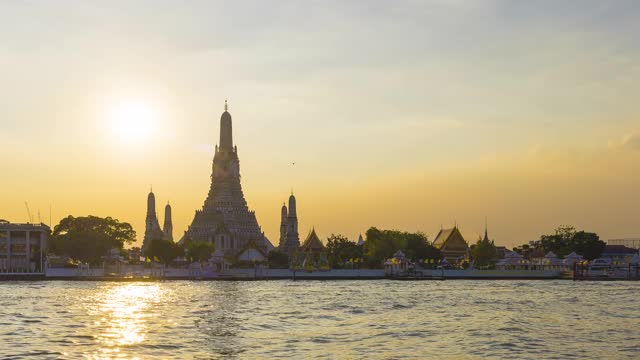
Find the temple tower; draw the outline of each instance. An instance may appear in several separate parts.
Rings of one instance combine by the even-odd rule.
[[[279,247],[280,251],[284,252],[290,255],[301,246],[300,245],[298,230],[298,223],[295,197],[292,193],[289,199],[289,207],[287,213],[287,207],[283,204],[281,215],[280,240]]]
[[[165,206],[165,214],[163,229],[164,235],[164,239],[166,240],[173,241],[173,237],[172,216],[172,209],[169,203]]]
[[[287,239],[290,243],[290,246],[295,243],[299,247],[298,223],[296,205],[296,201],[295,197],[292,192],[289,198],[289,204],[287,222],[288,225],[287,230]]]
[[[155,196],[152,189],[148,195],[147,204],[147,211],[145,225],[145,233],[142,248],[143,252],[149,247],[151,242],[155,239],[161,239],[165,236],[161,229],[156,215],[155,202]]]
[[[261,249],[268,251],[273,247],[269,241],[264,235],[258,223],[254,212],[250,210],[244,197],[240,181],[239,161],[237,149],[233,144],[232,131],[232,119],[225,100],[225,107],[220,119],[220,144],[216,148],[213,160],[211,178],[211,185],[207,196],[201,209],[196,210],[194,218],[192,222],[181,241],[209,242],[226,254],[234,256],[240,253],[244,247],[253,243]]]
[[[280,232],[279,245],[278,245],[280,249],[284,249],[286,243],[287,229],[287,223],[288,213],[286,205],[283,203],[281,210],[281,217]]]

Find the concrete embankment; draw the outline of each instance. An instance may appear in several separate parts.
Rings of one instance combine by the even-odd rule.
[[[147,269],[141,268],[131,271],[109,272],[102,268],[85,269],[65,268],[50,268],[43,274],[0,274],[0,280],[52,280],[123,281],[194,280],[233,281],[273,280],[285,279],[300,280],[371,280],[387,278],[383,269],[336,269],[328,271],[316,271],[312,272],[300,271],[292,271],[288,269],[233,269],[220,273],[209,271],[196,271],[184,268]],[[562,277],[559,271],[542,270],[531,271],[519,270],[501,271],[493,270],[424,270],[421,276],[401,277],[393,278],[399,280],[535,280],[558,279]]]

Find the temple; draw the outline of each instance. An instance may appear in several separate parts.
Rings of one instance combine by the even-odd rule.
[[[299,258],[302,263],[302,268],[307,271],[322,270],[329,270],[329,265],[327,257],[326,248],[317,235],[314,228],[312,228],[299,250]]]
[[[166,240],[173,241],[173,234],[172,217],[171,213],[172,211],[171,207],[169,203],[165,206],[165,216],[163,228],[164,238]]]
[[[432,244],[437,248],[440,249],[443,255],[444,259],[451,263],[457,263],[467,255],[468,245],[457,226],[449,229],[441,229]]]
[[[289,209],[284,203],[281,209],[281,220],[280,231],[279,250],[284,253],[288,254],[290,256],[294,251],[300,247],[298,228],[298,223],[295,197],[292,193],[289,199]]]
[[[317,235],[314,228],[312,228],[301,247],[300,248],[302,253],[307,254],[311,254],[318,255],[324,251],[325,247]]]
[[[155,200],[155,196],[152,189],[148,195],[147,204],[147,211],[145,225],[145,233],[143,242],[142,247],[143,252],[147,250],[153,240],[165,238],[165,234],[160,227],[157,217],[156,213]],[[169,218],[171,215],[169,211]],[[166,222],[166,216],[165,218],[165,224]]]
[[[258,224],[255,213],[249,210],[247,203],[244,197],[240,181],[239,162],[237,147],[233,145],[232,130],[232,119],[225,100],[225,108],[220,119],[220,137],[219,146],[216,146],[212,167],[211,184],[208,194],[201,209],[196,210],[193,220],[180,241],[184,246],[189,242],[207,242],[212,243],[227,256],[238,256],[250,243],[261,251],[266,252],[270,251],[273,247]]]
[[[485,229],[484,236],[483,240],[488,242],[489,240],[490,242],[488,235],[488,225],[485,221]]]

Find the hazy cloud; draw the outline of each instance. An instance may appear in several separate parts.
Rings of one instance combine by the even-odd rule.
[[[640,133],[634,132],[625,135],[621,138],[610,140],[608,144],[610,149],[636,150],[640,150]]]
[[[625,136],[622,142],[622,146],[625,148],[635,150],[640,150],[640,134],[636,133],[635,133]]]

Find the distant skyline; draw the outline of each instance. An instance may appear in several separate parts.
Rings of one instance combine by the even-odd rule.
[[[179,239],[208,193],[211,165],[225,99],[229,99],[245,197],[272,243],[277,246],[281,206],[292,190],[296,194],[301,239],[314,226],[322,240],[334,232],[355,240],[371,226],[427,233],[432,241],[440,228],[458,223],[467,241],[474,242],[488,220],[490,238],[510,247],[535,239],[564,223],[597,233],[604,239],[640,236],[640,106],[637,87],[640,82],[640,7],[636,1],[500,1],[496,0],[370,1],[146,1],[0,1],[0,151],[2,155],[0,217],[16,223],[27,221],[24,201],[47,222],[51,203],[54,224],[67,215],[111,216],[132,224],[142,242],[148,190],[153,184],[160,219],[168,200],[173,208],[174,238]]]

